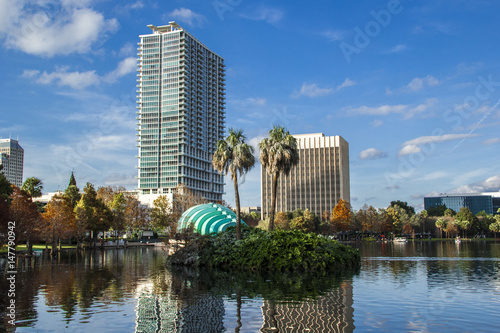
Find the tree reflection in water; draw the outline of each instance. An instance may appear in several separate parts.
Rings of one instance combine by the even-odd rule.
[[[351,277],[354,271],[342,275],[294,274],[254,274],[205,270],[170,269],[165,266],[166,252],[153,248],[78,252],[74,251],[66,252],[55,258],[39,255],[35,256],[31,262],[20,262],[16,279],[16,326],[38,330],[37,322],[51,320],[50,313],[60,313],[60,322],[53,322],[55,327],[87,331],[121,331],[109,328],[121,321],[119,306],[134,300],[136,304],[133,315],[136,332],[221,332],[232,328],[236,332],[248,332],[249,319],[241,315],[247,305],[253,304],[252,313],[260,313],[253,325],[258,325],[263,332],[281,331],[300,332],[305,330],[337,332],[352,331],[354,327],[353,320]],[[8,322],[5,310],[9,302],[7,280],[2,276],[0,280],[0,331],[14,331]],[[99,327],[95,318],[101,316],[109,317],[106,321],[110,327]],[[6,272],[5,261],[0,261],[2,272]]]

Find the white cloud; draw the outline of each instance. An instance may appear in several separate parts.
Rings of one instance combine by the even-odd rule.
[[[89,86],[94,85],[99,83],[99,78],[98,74],[94,71],[78,72],[68,72],[68,67],[58,67],[55,72],[49,73],[45,72],[41,73],[35,70],[28,70],[24,71],[22,77],[27,78],[32,78],[37,83],[46,85],[55,82],[60,86],[68,86],[74,89],[84,89]]]
[[[270,24],[275,24],[279,22],[284,16],[284,14],[282,10],[275,8],[265,7],[263,7],[259,9],[252,15],[241,15],[242,17],[247,19],[261,21],[265,21]]]
[[[126,14],[130,12],[131,10],[135,10],[143,8],[145,6],[143,2],[139,0],[134,3],[130,3],[123,5],[124,6],[118,5],[119,6],[115,7],[115,11],[121,14]]]
[[[74,53],[86,53],[90,51],[93,44],[100,40],[109,32],[115,32],[118,27],[117,19],[105,19],[103,14],[86,7],[87,2],[69,1],[62,1],[60,7],[47,9],[41,6],[49,4],[42,2],[38,3],[31,1],[20,1],[15,5],[2,1],[0,5],[0,33],[5,39],[6,47],[20,50],[29,54],[50,57],[57,55],[66,55]]]
[[[348,78],[346,78],[343,83],[339,86],[338,85],[337,90],[341,89],[342,88],[348,87],[356,85],[356,82],[351,80]]]
[[[495,192],[500,191],[500,175],[496,175],[490,177],[483,181],[477,182],[470,184],[458,187],[451,190],[447,193],[453,194],[468,193]]]
[[[435,98],[430,98],[425,101],[425,103],[418,105],[408,110],[409,111],[405,113],[405,119],[408,119],[412,117],[417,114],[422,113],[426,111],[430,108],[437,104],[438,100]]]
[[[438,136],[424,136],[420,137],[407,141],[403,144],[403,148],[399,152],[399,156],[404,155],[417,153],[421,151],[420,146],[425,144],[443,142],[457,140],[462,139],[462,140],[478,136],[478,134],[445,134]]]
[[[372,127],[375,127],[373,128],[381,126],[384,123],[381,120],[377,119],[374,120],[370,123]]]
[[[345,31],[335,30],[328,30],[324,32],[321,35],[326,38],[330,41],[334,42],[338,41],[342,41],[345,37],[346,36],[346,32]]]
[[[424,87],[429,86],[435,86],[439,84],[439,80],[430,75],[424,78],[419,78],[417,77],[411,80],[406,87],[408,90],[413,91],[418,91],[423,89]]]
[[[266,99],[264,98],[256,98],[250,97],[242,100],[234,99],[229,101],[231,104],[242,107],[255,106],[262,106],[266,104]]]
[[[447,177],[448,177],[451,175],[447,172],[441,171],[437,171],[424,175],[423,177],[419,178],[419,180],[426,181],[439,179]]]
[[[116,69],[106,75],[105,80],[105,81],[110,82],[114,82],[119,78],[124,76],[136,70],[137,68],[137,59],[134,57],[129,57],[124,59],[118,64],[118,65]]]
[[[202,26],[206,19],[203,15],[194,12],[190,9],[186,8],[178,8],[167,14],[163,16],[166,21],[177,20],[180,22],[188,24],[190,26]]]
[[[45,71],[42,73],[37,70],[25,70],[22,75],[23,78],[33,79],[36,83],[45,85],[55,83],[61,86],[67,86],[77,90],[82,90],[93,85],[98,85],[101,81],[109,83],[115,82],[119,78],[134,71],[137,65],[135,57],[129,57],[119,62],[117,68],[111,72],[101,77],[97,74],[95,70],[82,72],[75,71],[71,72],[68,71],[69,67],[65,66],[57,67],[55,71],[49,73]]]
[[[383,105],[378,107],[374,107],[362,106],[358,108],[353,108],[347,109],[347,113],[353,115],[386,115],[394,113],[401,113],[407,109],[409,105],[404,105],[398,104],[400,105]]]
[[[293,92],[291,96],[294,98],[297,98],[301,96],[314,97],[318,97],[328,95],[336,92],[344,88],[356,85],[356,82],[347,78],[340,85],[335,88],[321,88],[315,83],[304,83],[299,91]]]
[[[129,42],[127,42],[121,47],[117,54],[122,57],[133,56],[137,52],[133,44]]]
[[[387,157],[387,153],[376,149],[374,148],[370,148],[365,150],[360,153],[360,159],[365,160],[371,160],[385,158]]]
[[[486,140],[482,143],[485,144],[489,144],[487,145],[494,144],[500,142],[500,138],[491,138]]]
[[[301,88],[299,92],[294,92],[291,97],[297,97],[301,96],[314,97],[324,96],[330,94],[334,92],[334,88],[321,88],[315,83],[304,83]]]
[[[405,44],[398,44],[386,52],[384,53],[389,54],[391,54],[398,53],[407,49],[407,45]]]
[[[399,152],[399,156],[411,154],[417,153],[421,151],[421,150],[417,145],[411,144],[407,144],[409,145],[405,145]]]
[[[435,136],[424,136],[413,139],[408,141],[403,144],[406,145],[412,145],[410,144],[420,145],[428,143],[432,143],[449,141],[461,139],[465,139],[475,137],[479,135],[477,134],[443,134],[445,135]]]

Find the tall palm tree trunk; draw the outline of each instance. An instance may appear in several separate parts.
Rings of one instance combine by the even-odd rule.
[[[273,178],[272,189],[272,197],[271,210],[269,226],[269,231],[273,231],[274,229],[274,221],[276,204],[277,190],[277,185],[278,181],[279,173],[275,173],[272,178]]]
[[[237,175],[236,172],[233,176],[234,180],[235,197],[236,209],[236,220],[237,218],[236,225],[236,230],[237,232],[236,239],[239,240],[241,239],[241,226],[240,207],[240,203],[238,185]]]

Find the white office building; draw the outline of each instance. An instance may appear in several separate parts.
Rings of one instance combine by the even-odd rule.
[[[281,175],[278,180],[276,206],[276,212],[286,212],[298,209],[308,209],[319,217],[324,212],[331,214],[335,206],[341,198],[346,201],[350,201],[349,152],[349,144],[340,136],[326,136],[322,133],[294,135],[297,140],[297,144],[299,155],[299,164],[293,167],[287,176]],[[265,219],[270,212],[272,195],[271,190],[272,178],[265,168],[261,168],[262,214]]]
[[[24,150],[19,144],[18,140],[8,139],[0,139],[0,163],[3,167],[2,171],[6,177],[9,182],[21,188],[23,181],[23,170],[24,154]]]
[[[218,140],[223,139],[225,128],[225,71],[224,59],[216,54],[173,21],[169,25],[161,26],[147,25],[153,33],[140,36],[138,47],[138,130],[139,161],[138,166],[138,185],[141,201],[150,202],[160,194],[170,196],[177,185],[183,183],[195,193],[211,201],[222,201],[224,178],[212,168],[212,156]]]

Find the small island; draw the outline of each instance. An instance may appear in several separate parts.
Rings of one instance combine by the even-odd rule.
[[[321,272],[359,269],[360,257],[358,250],[346,245],[341,244],[337,241],[312,233],[305,233],[295,230],[283,230],[267,231],[245,226],[242,229],[242,240],[236,240],[236,231],[234,227],[217,234],[195,236],[169,258],[168,263],[172,265],[207,267],[231,270],[232,269],[264,272],[269,271],[275,272],[298,271],[304,272],[317,271]]]

